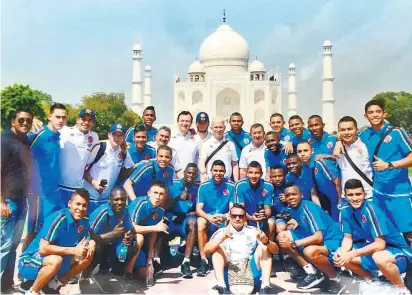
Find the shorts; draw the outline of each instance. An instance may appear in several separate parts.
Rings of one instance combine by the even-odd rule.
[[[182,238],[186,238],[187,236],[187,231],[186,229],[187,223],[190,219],[197,220],[197,216],[186,216],[184,220],[182,222],[176,223],[174,221],[170,222],[169,229],[169,233],[172,235],[176,235]]]
[[[401,233],[412,232],[412,197],[388,197],[384,195],[374,192],[374,200],[378,205],[386,214],[398,229]]]
[[[386,246],[385,250],[386,250],[392,254],[395,258],[395,264],[396,264],[398,268],[400,273],[402,273],[406,272],[408,265],[409,260],[407,255],[402,249],[394,247],[388,246]],[[362,268],[367,270],[373,273],[379,270],[378,266],[377,266],[372,257],[372,255],[367,255],[365,256],[361,256],[361,264]],[[355,243],[352,248],[358,249],[363,247],[367,245],[367,243]]]
[[[275,224],[285,224],[285,225],[287,224],[285,220],[283,219],[278,219],[274,216],[272,216],[269,218],[275,221]]]
[[[329,251],[328,256],[327,256],[330,261],[333,261],[333,256],[336,251],[341,245],[341,239],[332,239],[330,240],[324,240],[324,245],[328,250]],[[292,236],[292,240],[294,241],[305,238],[309,235],[302,231],[298,229],[294,229],[290,230]],[[297,248],[299,252],[302,253],[305,247],[301,246]]]
[[[42,266],[43,261],[45,258],[38,253],[40,252],[36,252],[33,254],[22,254],[19,259],[18,269],[21,276],[27,280],[36,280],[38,274]],[[72,258],[71,254],[63,257],[63,261],[61,266],[56,275],[61,276],[67,273],[70,269],[70,265]]]

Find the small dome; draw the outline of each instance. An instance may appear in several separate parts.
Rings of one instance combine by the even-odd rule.
[[[323,45],[324,47],[328,46],[332,46],[332,44],[330,40],[325,40]]]
[[[255,60],[251,63],[250,63],[248,68],[249,70],[249,72],[263,72],[265,71],[264,64],[261,62],[257,60]]]
[[[205,69],[204,65],[199,62],[200,61],[196,61],[192,63],[192,64],[189,68],[188,72],[191,73],[205,73]]]
[[[133,46],[133,50],[137,50],[141,51],[142,49],[141,45],[138,43],[137,43]]]
[[[290,63],[289,65],[289,69],[293,69],[296,68],[295,64],[294,63]]]
[[[150,65],[146,65],[145,70],[146,71],[151,71],[152,69]]]
[[[248,61],[249,57],[249,48],[248,44],[242,36],[235,31],[227,24],[221,24],[217,29],[217,30],[207,37],[203,42],[200,49],[200,63],[208,63],[208,65],[213,65],[216,60],[227,60],[238,61],[246,65]]]

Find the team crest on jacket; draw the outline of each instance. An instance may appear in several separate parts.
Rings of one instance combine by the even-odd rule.
[[[332,148],[333,147],[333,143],[332,142],[328,142],[327,146],[328,148]]]
[[[77,228],[77,232],[80,233],[82,232],[84,228],[83,225],[79,225]]]
[[[125,153],[124,152],[120,152],[118,157],[120,158],[118,159],[123,159],[125,157]]]
[[[149,160],[150,159],[150,155],[148,154],[147,153],[144,157],[145,160]]]
[[[284,138],[285,141],[289,141],[290,140],[290,136],[288,135],[287,134]]]
[[[366,217],[364,216],[366,215],[362,215],[361,219],[363,223],[366,223],[367,221]]]
[[[261,193],[263,195],[261,196],[266,196],[268,193],[269,192],[265,189],[263,189]]]
[[[318,174],[318,168],[314,168],[314,173],[317,174]]]
[[[243,140],[245,144],[249,144],[249,139],[246,138]]]
[[[385,143],[387,143],[391,142],[392,138],[390,135],[387,135],[384,140]]]
[[[153,220],[159,219],[158,218],[159,216],[157,212],[154,212],[153,216]]]
[[[88,143],[92,143],[93,142],[93,138],[94,137],[90,136],[88,138]]]
[[[229,190],[228,189],[224,189],[223,191],[223,195],[227,196],[229,194]]]
[[[306,223],[306,218],[303,216],[302,215],[301,221],[304,223]]]
[[[163,175],[164,178],[168,178],[169,174],[168,172],[164,172]]]
[[[310,144],[312,144],[314,140],[311,138],[310,138],[306,141]]]

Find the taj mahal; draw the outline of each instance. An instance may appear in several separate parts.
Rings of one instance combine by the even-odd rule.
[[[250,52],[248,43],[243,37],[226,23],[225,15],[223,21],[212,34],[207,37],[200,46],[199,57],[189,67],[187,73],[180,75],[174,71],[174,89],[173,118],[177,117],[178,113],[184,110],[190,111],[194,116],[201,111],[207,112],[210,117],[219,116],[227,118],[234,112],[239,112],[243,115],[246,128],[254,123],[260,123],[267,127],[271,113],[282,112],[282,75],[278,69],[267,69],[262,61],[256,60],[250,61]],[[143,84],[141,72],[142,48],[138,43],[133,48],[132,110],[141,115],[145,106],[152,105],[151,84],[151,67],[147,64],[145,71],[144,93],[142,97]],[[322,82],[322,94],[318,94],[322,105],[322,116],[328,131],[334,130],[334,107],[332,65],[332,43],[327,39],[323,45],[323,76],[319,77]],[[294,63],[290,63],[288,71],[287,112],[284,119],[297,114],[298,106],[296,83],[296,67]]]

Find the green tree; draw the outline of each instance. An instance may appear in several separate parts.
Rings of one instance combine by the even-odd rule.
[[[122,124],[127,128],[133,126],[137,123],[141,122],[141,118],[126,106],[124,93],[108,93],[98,92],[91,95],[83,96],[81,104],[77,107],[75,115],[83,108],[90,108],[96,112],[96,123],[94,129],[99,136],[99,138],[106,138],[108,130],[113,122],[118,122]],[[72,114],[72,111],[68,112]]]
[[[21,107],[25,107],[30,109],[33,113],[36,116],[43,121],[46,120],[46,113],[44,110],[45,105],[52,103],[52,96],[39,90],[32,89],[29,85],[15,84],[13,86],[8,86],[1,90],[1,128],[4,129],[9,127],[10,123],[9,119],[11,112],[12,112]]]
[[[388,114],[388,117],[386,118],[390,124],[395,126],[399,126],[412,133],[412,94],[403,91],[401,92],[385,92],[377,94],[372,98],[378,100],[385,102],[385,110]]]

